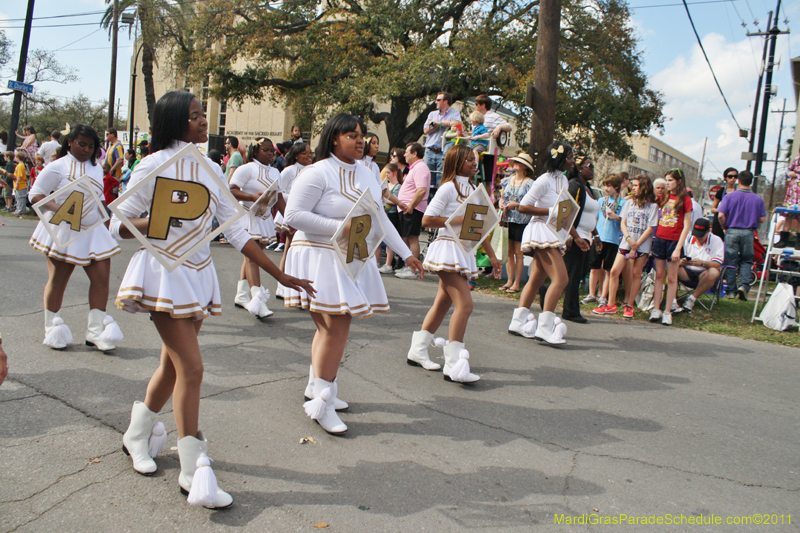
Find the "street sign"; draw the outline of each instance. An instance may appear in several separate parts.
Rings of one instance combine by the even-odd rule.
[[[715,196],[718,191],[722,189],[722,185],[718,185],[711,187],[709,191],[709,196],[712,201],[715,199]]]
[[[8,80],[7,88],[26,93],[33,93],[33,85],[12,80]]]

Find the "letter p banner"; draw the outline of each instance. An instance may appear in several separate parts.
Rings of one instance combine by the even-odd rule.
[[[558,206],[557,221],[556,226],[560,232],[560,230],[564,229],[564,221],[568,218],[571,213],[572,209],[572,204],[571,200],[566,200],[559,202]]]
[[[351,219],[351,223],[349,233],[347,249],[347,257],[346,262],[351,264],[355,255],[355,248],[358,247],[358,257],[361,261],[367,259],[369,252],[366,240],[372,226],[370,215],[361,215]]]
[[[167,240],[172,220],[194,220],[202,216],[208,208],[210,201],[210,194],[207,188],[199,183],[160,177],[156,177],[147,232],[147,237],[160,240]]]

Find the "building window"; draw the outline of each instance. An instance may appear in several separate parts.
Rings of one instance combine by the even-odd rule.
[[[657,162],[658,156],[657,154],[658,152],[657,148],[651,147],[650,150],[650,155],[649,160],[652,162]]]
[[[221,100],[218,117],[218,136],[224,136],[225,134],[227,104],[226,100]]]

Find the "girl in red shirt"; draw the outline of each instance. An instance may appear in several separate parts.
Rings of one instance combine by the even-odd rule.
[[[692,208],[691,199],[687,200],[685,184],[685,177],[682,171],[676,168],[669,171],[665,174],[666,186],[666,191],[658,200],[661,211],[661,216],[652,247],[652,253],[655,259],[656,271],[656,280],[653,301],[654,306],[650,315],[650,321],[661,319],[663,325],[672,325],[672,310],[662,313],[660,309],[663,293],[663,287],[662,282],[666,272],[667,282],[667,309],[671,309],[671,305],[677,294],[679,265],[683,252],[683,246],[691,226]]]

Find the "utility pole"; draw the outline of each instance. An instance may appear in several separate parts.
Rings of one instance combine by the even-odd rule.
[[[707,137],[705,137],[704,140],[704,144],[700,163],[698,171],[698,175],[701,185],[703,182],[703,176],[702,178],[703,173],[704,163],[707,144]]]
[[[774,59],[777,36],[780,34],[789,32],[782,32],[778,29],[777,24],[779,16],[781,0],[778,0],[775,15],[773,27],[769,29],[767,33],[769,41],[769,50],[764,90],[764,96],[756,157],[754,176],[753,192],[758,193],[758,177],[762,175],[763,155],[769,111],[769,107],[772,88],[771,84],[774,65]]]
[[[756,127],[761,93],[762,83],[766,65],[766,61],[768,50],[769,39],[765,38],[762,56],[762,60],[758,80],[754,107],[753,108],[753,114],[750,131],[749,145],[748,152],[752,153],[756,136]],[[768,18],[767,29],[770,29],[772,18],[773,13],[770,10]],[[747,160],[746,166],[746,170],[750,172],[751,168],[752,160]],[[752,36],[748,32],[747,36]]]
[[[117,57],[119,14],[119,0],[114,0],[113,7],[112,45],[111,69],[110,80],[107,128],[113,128],[115,115],[114,112],[115,87],[116,81],[116,69]]]
[[[561,0],[541,0],[539,7],[538,34],[536,56],[536,63],[532,104],[531,130],[529,140],[529,149],[535,165],[536,175],[541,172],[547,146],[552,143],[555,132],[555,120],[556,98],[558,66],[558,52],[560,37],[560,22]]]
[[[783,109],[780,111],[771,111],[774,113],[781,113],[781,118],[778,136],[776,153],[772,184],[769,203],[769,209],[772,209],[773,204],[777,173],[778,162],[780,161],[781,141],[783,126],[784,122],[784,118],[787,113],[796,113],[796,111],[786,111],[786,99],[783,100]]]
[[[20,52],[20,57],[18,65],[16,81],[24,84],[24,79],[26,67],[34,7],[34,0],[28,0],[27,10],[23,36]],[[8,150],[16,151],[16,132],[18,128],[22,94],[19,90],[15,90],[12,106],[12,110],[9,131]]]

